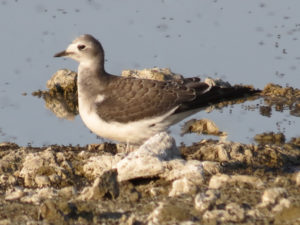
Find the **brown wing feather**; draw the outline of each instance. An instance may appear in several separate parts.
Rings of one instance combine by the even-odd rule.
[[[109,96],[106,96],[104,101],[97,105],[97,111],[100,115],[101,118],[107,121],[114,121],[121,122],[134,121],[149,117],[161,115],[186,102],[190,102],[196,99],[197,91],[194,89],[183,83],[171,81],[169,82],[163,82],[152,80],[129,78],[115,79],[115,77],[113,82],[108,82],[107,89],[110,90]],[[202,83],[201,89],[204,90],[208,88],[207,84]]]

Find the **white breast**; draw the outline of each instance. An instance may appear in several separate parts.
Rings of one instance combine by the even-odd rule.
[[[135,122],[126,123],[112,122],[107,122],[101,119],[97,114],[93,107],[94,103],[87,103],[87,101],[83,101],[79,96],[79,112],[82,119],[87,127],[93,132],[99,136],[109,139],[125,143],[138,144],[142,144],[146,140],[155,134],[162,131],[166,130],[170,123],[165,119],[175,111],[177,107],[162,115],[158,117],[145,119]],[[97,96],[96,100],[98,104],[99,103],[104,100],[104,96]],[[154,124],[154,126],[150,126]]]

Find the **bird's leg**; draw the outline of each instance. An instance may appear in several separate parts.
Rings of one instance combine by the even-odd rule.
[[[130,150],[129,147],[130,149],[129,145],[130,145],[128,140],[127,139],[126,145],[125,152],[130,152]]]
[[[126,144],[125,152],[128,153],[133,152],[135,149],[134,145],[130,145],[129,141],[127,141]]]

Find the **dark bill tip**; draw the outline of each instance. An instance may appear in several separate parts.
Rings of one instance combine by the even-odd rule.
[[[57,53],[53,56],[56,57],[61,57],[66,56],[69,54],[65,51],[64,51]]]

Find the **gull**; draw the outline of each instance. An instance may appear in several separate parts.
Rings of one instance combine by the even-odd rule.
[[[258,91],[248,87],[236,86],[222,87],[203,82],[198,77],[186,78],[182,80],[166,81],[161,81],[118,76],[107,73],[104,66],[105,61],[103,48],[100,42],[91,35],[85,34],[75,39],[65,50],[54,55],[54,57],[68,57],[79,62],[77,83],[78,89],[78,97],[79,113],[86,126],[94,133],[104,138],[132,145],[140,145],[156,134],[165,131],[171,126],[203,108],[229,99],[238,98],[253,94]]]

